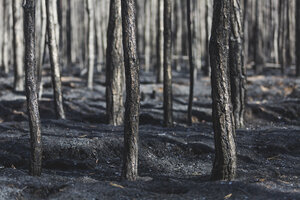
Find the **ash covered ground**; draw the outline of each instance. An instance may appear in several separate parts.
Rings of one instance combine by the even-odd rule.
[[[123,150],[123,127],[114,127],[105,124],[105,78],[102,74],[95,77],[95,86],[93,91],[86,89],[85,79],[74,72],[74,76],[63,76],[64,105],[68,120],[55,120],[50,77],[44,77],[44,95],[40,102],[40,111],[42,122],[43,146],[43,173],[41,177],[32,177],[28,175],[28,170],[30,154],[29,133],[26,110],[26,101],[24,93],[12,93],[13,76],[0,76],[0,199],[192,199],[300,199],[300,79],[279,76],[277,70],[264,72],[269,76],[249,76],[248,81],[248,103],[246,113],[247,127],[237,130],[236,138],[238,157],[237,179],[231,182],[209,181],[214,155],[214,145],[211,118],[210,79],[200,77],[196,83],[193,116],[194,126],[186,126],[186,119],[188,96],[188,73],[174,73],[174,116],[176,124],[172,129],[162,127],[163,114],[162,107],[163,93],[162,85],[154,82],[155,78],[152,73],[141,75],[141,89],[142,93],[139,146],[139,174],[142,178],[135,182],[121,181],[120,176]]]

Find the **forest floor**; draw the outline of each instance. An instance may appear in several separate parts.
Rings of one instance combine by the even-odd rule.
[[[157,199],[300,199],[300,79],[279,76],[276,70],[264,72],[269,76],[252,76],[248,78],[248,102],[246,114],[246,127],[237,131],[236,136],[238,162],[237,179],[231,182],[209,181],[214,155],[214,145],[211,118],[211,107],[209,78],[201,78],[196,82],[193,116],[194,126],[186,126],[186,116],[188,92],[188,73],[174,73],[174,116],[176,124],[173,128],[162,128],[163,113],[162,108],[162,84],[155,84],[153,74],[142,74],[141,79],[142,100],[141,104],[139,156],[139,174],[142,178],[135,182],[121,181],[120,176],[123,148],[123,128],[105,125],[105,77],[100,75],[95,76],[95,86],[93,91],[87,90],[84,79],[74,72],[75,77],[63,76],[64,104],[68,120],[56,120],[53,107],[50,77],[46,77],[44,94],[40,104],[44,152],[43,153],[43,173],[41,177],[32,177],[28,175],[28,170],[30,151],[26,104],[24,93],[12,93],[12,76],[0,76],[0,199]]]

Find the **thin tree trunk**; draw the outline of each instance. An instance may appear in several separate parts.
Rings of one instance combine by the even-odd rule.
[[[262,19],[261,10],[260,5],[261,7],[261,0],[255,0],[255,16],[254,35],[254,53],[253,51],[254,57],[254,65],[253,67],[255,74],[258,74],[262,72],[262,66],[264,62],[264,57],[262,47],[262,36],[261,31],[262,33],[261,26],[262,22],[261,24]]]
[[[138,174],[138,134],[139,122],[140,100],[139,62],[137,54],[136,37],[136,7],[135,0],[121,0],[122,4],[122,17],[123,39],[123,44],[125,65],[126,85],[126,94],[125,113],[124,136],[124,157],[123,164],[122,177],[128,180],[136,181]]]
[[[244,0],[243,15],[243,30],[244,35],[243,40],[244,58],[244,68],[247,68],[248,60],[249,44],[249,32],[248,34],[249,29],[249,25],[248,8],[248,0]]]
[[[0,68],[4,67],[2,65],[2,57],[3,59],[2,55],[3,57],[2,51],[3,53],[3,37],[0,37]],[[0,35],[3,36],[4,34],[4,21],[5,20],[0,20]],[[2,17],[4,19],[3,16],[4,18],[4,4],[3,2],[5,1],[1,2],[0,3],[0,17]]]
[[[125,82],[123,49],[122,40],[122,27],[121,4],[121,0],[110,0],[110,12],[108,28],[107,35],[107,52],[106,54],[107,58],[106,65],[106,111],[108,123],[117,126],[123,124],[124,118],[123,100],[124,84]]]
[[[24,21],[25,43],[25,72],[26,88],[27,106],[29,119],[31,148],[31,155],[30,174],[34,176],[40,176],[42,167],[42,141],[40,124],[40,120],[36,88],[35,65],[35,0],[23,0],[24,14]]]
[[[296,2],[296,37],[295,35],[296,39],[296,69],[296,76],[299,77],[300,77],[300,2],[299,0],[295,0]]]
[[[43,60],[45,51],[47,24],[46,4],[45,0],[41,0],[40,2],[40,6],[41,10],[40,9],[41,17],[41,25],[39,39],[38,45],[39,43],[39,48],[37,62],[37,87],[38,95],[39,99],[41,99],[43,91],[42,76],[42,72]]]
[[[12,0],[5,0],[3,1],[4,5],[4,13],[3,11],[4,27],[3,43],[2,50],[2,65],[4,69],[5,74],[8,74],[10,69],[9,63],[10,53],[10,36],[11,22],[10,24],[11,18],[12,4]]]
[[[13,40],[14,60],[14,90],[18,92],[23,91],[24,89],[24,79],[23,60],[23,51],[24,47],[23,42],[23,33],[24,35],[23,26],[23,18],[21,17],[22,13],[22,0],[13,0],[12,4],[13,6]]]
[[[231,97],[233,108],[233,113],[235,125],[236,129],[240,128],[244,126],[244,106],[245,108],[244,96],[243,96],[245,88],[244,81],[245,77],[243,76],[242,69],[244,66],[243,60],[242,31],[241,10],[239,0],[232,0],[231,23],[231,33],[230,40],[229,45],[230,43],[229,58],[230,75],[231,89]]]
[[[94,52],[95,54],[94,47],[95,38],[94,23],[94,13],[93,4],[93,0],[86,0],[87,9],[88,17],[88,43],[87,41],[88,47],[88,72],[87,85],[89,89],[92,89],[93,87],[94,65],[94,56],[95,58]]]
[[[50,57],[51,69],[52,83],[53,87],[54,99],[56,114],[57,118],[61,119],[65,119],[65,115],[63,107],[63,98],[61,88],[61,80],[59,63],[58,50],[58,44],[56,36],[57,36],[55,29],[55,25],[56,23],[54,22],[55,18],[54,18],[53,14],[56,10],[56,7],[53,7],[53,1],[55,0],[46,0],[47,21],[48,43]]]
[[[189,95],[188,114],[188,122],[191,126],[192,124],[192,111],[194,92],[194,69],[195,71],[193,56],[193,46],[194,42],[193,37],[194,37],[192,27],[193,21],[195,20],[193,10],[191,10],[191,0],[187,0],[187,24],[188,30],[189,52],[189,56],[190,74],[190,88]]]
[[[158,11],[157,36],[157,79],[157,83],[162,83],[163,81],[163,66],[164,62],[163,58],[164,50],[164,37],[164,18],[163,14],[164,10],[164,0],[157,0],[158,2]]]
[[[149,72],[150,68],[151,44],[150,37],[151,37],[150,33],[151,23],[151,4],[150,0],[146,0],[145,3],[145,27],[144,31],[145,43],[145,71],[148,72]]]
[[[164,0],[164,101],[163,105],[164,109],[164,125],[168,127],[173,126],[172,105],[172,66],[171,68],[172,60],[172,39],[171,41],[172,33],[172,27],[171,29],[172,21],[172,0]]]
[[[287,66],[291,65],[292,58],[291,53],[291,40],[290,35],[291,37],[290,31],[291,33],[290,27],[291,27],[290,23],[291,25],[290,14],[290,0],[286,0],[286,38],[285,36],[286,43],[285,50],[286,48],[286,53],[285,58],[286,56],[286,62]]]
[[[214,5],[214,9],[212,30],[212,34],[210,42],[210,58],[212,70],[211,74],[212,92],[212,110],[215,145],[215,158],[213,166],[212,175],[212,180],[229,180],[234,179],[236,172],[236,151],[234,138],[235,132],[232,113],[231,110],[231,106],[228,71],[229,44],[230,28],[230,12],[231,0],[215,0]]]
[[[205,54],[205,58],[204,75],[206,76],[210,76],[211,72],[210,62],[209,51],[208,52],[209,46],[210,29],[209,26],[209,1],[211,0],[205,0],[205,44],[207,52],[206,50]]]

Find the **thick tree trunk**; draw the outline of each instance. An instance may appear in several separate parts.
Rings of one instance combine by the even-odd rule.
[[[42,76],[42,72],[43,60],[45,51],[46,37],[47,23],[46,4],[45,0],[41,0],[40,2],[40,6],[41,10],[40,11],[41,23],[39,39],[38,45],[39,44],[38,50],[37,67],[37,87],[38,95],[39,99],[41,99],[43,91]]]
[[[24,21],[25,43],[25,73],[26,87],[27,105],[29,120],[30,131],[31,143],[31,156],[30,175],[37,176],[41,175],[42,161],[42,141],[40,124],[40,120],[36,88],[35,65],[35,0],[24,0],[23,6],[24,8]]]
[[[187,24],[188,30],[189,52],[189,56],[190,74],[190,89],[189,94],[188,113],[188,122],[191,126],[192,124],[192,111],[194,92],[194,70],[195,70],[193,56],[193,51],[194,39],[193,41],[194,36],[192,28],[193,23],[195,19],[194,18],[194,14],[192,9],[191,11],[191,0],[187,0]]]
[[[300,77],[300,1],[298,0],[296,0],[296,76],[299,77]]]
[[[13,0],[12,4],[13,6],[13,40],[14,60],[14,90],[18,92],[24,90],[24,79],[23,60],[23,48],[24,50],[23,37],[24,32],[23,29],[22,6],[22,0]]]
[[[94,13],[93,4],[93,0],[86,0],[87,9],[88,17],[88,43],[87,41],[88,47],[88,72],[87,85],[89,89],[92,89],[93,87],[94,66],[95,52],[94,49],[95,36],[94,23]]]
[[[158,83],[162,83],[163,81],[163,74],[164,56],[163,58],[164,50],[164,15],[163,17],[164,9],[164,0],[157,0],[158,2],[158,14],[157,33],[157,78],[156,82]]]
[[[50,57],[51,69],[52,83],[53,87],[54,99],[55,107],[57,118],[61,119],[65,119],[65,115],[63,107],[63,99],[61,87],[61,80],[59,63],[58,50],[58,44],[56,36],[57,36],[55,29],[55,25],[56,23],[54,22],[55,18],[54,19],[53,13],[56,12],[56,7],[53,7],[53,1],[55,0],[46,0],[47,21],[48,43]]]
[[[123,97],[125,79],[124,72],[124,59],[123,55],[122,34],[122,27],[121,4],[121,0],[110,0],[110,12],[108,28],[107,35],[107,39],[106,68],[106,111],[108,123],[117,126],[122,125],[124,120]]]
[[[241,11],[240,4],[238,0],[232,0],[231,23],[231,34],[230,38],[229,63],[230,71],[231,93],[231,97],[233,108],[233,113],[235,125],[235,128],[240,128],[244,126],[244,113],[245,101],[244,103],[245,97],[244,98],[245,90],[245,79],[242,68],[244,68],[243,56],[242,33],[243,35],[241,16],[242,16]]]
[[[123,39],[123,44],[125,65],[126,85],[126,94],[125,113],[124,136],[124,157],[123,164],[122,177],[128,180],[136,180],[138,175],[138,134],[139,122],[140,100],[139,62],[137,55],[136,36],[136,7],[135,0],[121,0],[122,4],[122,17]]]
[[[164,100],[163,104],[164,110],[164,125],[168,127],[173,126],[172,105],[172,65],[171,67],[172,61],[172,26],[172,0],[164,0],[164,88]]]
[[[229,84],[228,69],[229,46],[230,26],[230,18],[231,0],[215,0],[214,5],[214,9],[212,29],[212,34],[210,42],[210,58],[212,70],[211,76],[212,90],[212,98],[213,124],[215,143],[215,158],[213,166],[212,175],[212,180],[229,180],[234,179],[236,172],[236,151],[234,138],[235,132],[233,121],[231,105]]]

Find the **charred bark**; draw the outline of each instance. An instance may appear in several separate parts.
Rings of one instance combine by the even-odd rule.
[[[53,87],[54,101],[56,113],[57,118],[61,119],[65,119],[65,115],[63,107],[63,99],[61,87],[61,79],[59,63],[58,52],[58,42],[56,37],[57,35],[55,30],[55,26],[53,12],[55,12],[56,8],[57,7],[53,7],[53,1],[55,0],[46,0],[47,23],[48,40],[48,44],[50,57],[51,69],[52,85]]]
[[[125,66],[126,84],[126,92],[125,113],[124,136],[124,156],[122,173],[122,177],[128,180],[133,181],[137,179],[138,173],[138,135],[139,121],[140,101],[140,97],[139,64],[139,60],[137,55],[136,36],[136,4],[135,0],[121,0],[122,16],[123,40],[123,45]]]
[[[231,98],[233,109],[233,113],[235,125],[236,129],[244,126],[244,119],[245,97],[245,75],[242,70],[244,67],[243,56],[242,33],[243,35],[241,16],[242,16],[240,4],[239,0],[232,0],[231,13],[231,32],[229,46],[230,46],[229,55],[230,82],[231,84]]]
[[[236,172],[236,151],[234,137],[235,132],[232,117],[229,85],[228,68],[229,47],[230,25],[230,18],[231,0],[214,0],[214,6],[212,30],[212,34],[210,42],[210,58],[212,70],[211,74],[212,94],[212,100],[213,124],[215,144],[215,158],[213,166],[212,175],[212,180],[229,180],[234,179]]]
[[[158,83],[162,83],[163,81],[163,70],[164,60],[163,56],[164,52],[164,18],[163,14],[164,10],[164,0],[158,0],[158,14],[157,33],[157,78],[156,82]]]
[[[13,41],[14,61],[14,90],[18,92],[23,91],[24,89],[24,79],[23,60],[23,32],[24,34],[23,28],[23,24],[21,14],[22,16],[22,0],[13,0],[12,4],[13,6]]]
[[[123,98],[124,86],[125,82],[123,49],[122,40],[122,27],[121,4],[121,0],[110,0],[110,11],[109,22],[108,27],[107,38],[106,69],[106,111],[108,123],[117,126],[123,124],[124,119]]]
[[[192,111],[194,92],[194,71],[195,69],[193,57],[193,45],[194,43],[193,38],[194,36],[192,28],[192,20],[194,20],[194,15],[192,10],[191,9],[191,0],[187,0],[187,23],[188,31],[189,55],[190,74],[190,83],[189,94],[188,113],[188,122],[191,126],[192,124]]]
[[[164,101],[163,105],[164,109],[164,125],[168,127],[173,126],[173,118],[172,111],[173,107],[172,102],[172,65],[171,67],[172,61],[172,26],[172,0],[164,0],[164,88]]]
[[[31,151],[30,174],[34,176],[41,176],[42,160],[42,142],[41,133],[40,118],[38,104],[37,94],[36,89],[35,64],[35,4],[35,0],[23,0],[24,14],[24,22],[25,44],[25,73],[26,87],[27,107],[29,119],[30,133]]]

